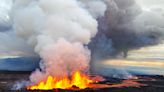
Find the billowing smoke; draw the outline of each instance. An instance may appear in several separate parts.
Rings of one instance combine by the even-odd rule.
[[[41,80],[45,78],[49,75],[56,76],[61,76],[70,75],[73,71],[80,70],[84,72],[88,72],[90,60],[90,51],[87,47],[87,45],[96,34],[98,30],[97,31],[98,24],[96,18],[102,16],[106,8],[104,3],[100,1],[96,0],[97,1],[89,1],[89,2],[84,0],[83,2],[76,0],[15,0],[12,13],[14,13],[13,14],[12,18],[14,23],[13,27],[14,27],[16,33],[25,40],[26,40],[28,44],[35,48],[35,52],[37,52],[41,58],[41,70],[39,69],[32,73],[31,77],[30,77],[32,82],[36,82]],[[103,6],[98,8],[102,8],[95,12],[92,10],[97,6],[95,5]],[[90,8],[90,4],[95,6]]]
[[[115,56],[123,52],[123,56],[127,58],[128,52],[128,51],[134,49],[138,49],[142,47],[159,44],[163,41],[164,31],[163,32],[164,25],[163,21],[164,21],[163,11],[163,7],[159,5],[153,6],[153,8],[148,8],[148,9],[141,7],[140,3],[137,2],[145,2],[142,0],[143,1],[131,0],[104,0],[107,6],[107,9],[105,13],[105,16],[98,18],[99,24],[99,31],[95,38],[94,38],[90,44],[90,49],[91,47],[92,51],[98,53],[93,57],[97,58],[97,54],[101,57],[105,57],[107,58]],[[159,1],[161,0],[156,0],[158,1],[150,1],[154,3]],[[104,51],[105,52],[99,53],[99,50]],[[107,44],[103,46],[102,45],[102,44]],[[103,49],[107,48],[106,49],[106,50]],[[99,40],[102,39],[101,41]]]
[[[163,42],[164,38],[164,14],[164,10],[163,6],[164,2],[161,0],[155,0],[157,1],[151,0],[103,0],[107,6],[107,9],[104,16],[98,18],[98,30],[99,30],[96,36],[97,37],[94,37],[89,45],[89,49],[91,49],[92,55],[92,60],[91,64],[93,72],[106,75],[107,76],[112,76],[118,73],[117,71],[113,70],[105,70],[107,69],[103,67],[105,66],[100,66],[101,62],[105,59],[118,58],[118,55],[120,59],[120,55],[121,53],[122,57],[126,57],[128,56],[128,52],[129,50],[138,49],[142,47],[154,45],[158,44]],[[120,74],[121,72],[117,75],[122,75],[126,76],[126,74],[122,72],[124,74]],[[158,4],[156,3],[160,3],[160,5]],[[149,4],[147,5],[144,4]],[[110,71],[115,71],[113,72]]]
[[[1,43],[0,48],[0,56],[4,58],[14,57],[29,56],[35,56],[35,54],[32,48],[19,37],[13,32],[12,27],[12,23],[10,19],[10,13],[12,6],[12,0],[0,0],[1,4],[0,2],[0,45]]]
[[[91,63],[92,69],[96,72],[101,71],[98,73],[102,73],[101,69],[97,67],[98,63],[94,61],[101,61],[101,59],[111,58],[115,58],[118,54],[123,53],[123,57],[127,57],[129,50],[136,49],[147,46],[159,44],[159,43],[163,42],[164,31],[164,11],[163,4],[151,7],[150,5],[144,6],[140,3],[147,0],[139,0],[15,0],[14,3],[11,17],[13,20],[13,27],[16,33],[26,41],[30,45],[34,48],[36,53],[38,53],[41,58],[41,70],[36,70],[31,76],[31,81],[38,81],[44,78],[48,75],[58,76],[69,75],[72,71],[79,70],[87,72],[89,68],[89,63]],[[155,0],[150,0],[147,2],[155,3]],[[161,0],[156,0],[156,2],[162,2]]]

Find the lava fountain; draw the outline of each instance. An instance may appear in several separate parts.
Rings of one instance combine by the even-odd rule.
[[[99,17],[103,16],[107,8],[104,0],[14,0],[13,8],[11,14],[14,14],[11,16],[13,19],[13,28],[16,34],[29,44],[34,50],[37,56],[41,58],[40,68],[31,74],[29,83],[33,85],[27,85],[26,89],[31,90],[41,90],[64,89],[69,89],[76,88],[80,89],[91,88],[97,88],[101,86],[102,88],[112,86],[110,85],[105,85],[97,84],[97,82],[91,79],[88,75],[84,73],[89,71],[90,66],[91,56],[91,52],[88,48],[88,44],[91,42],[92,38],[94,38],[98,31],[99,24],[97,20]],[[129,81],[123,81],[123,83],[113,87],[128,86],[133,84],[138,87],[139,83]],[[117,10],[116,7],[112,9]],[[114,6],[117,4],[113,4]],[[70,73],[72,73],[70,77]]]
[[[87,75],[83,74],[79,71],[76,71],[76,73],[75,71],[71,77],[70,79],[68,76],[67,76],[60,78],[55,77],[51,76],[47,76],[49,77],[44,81],[40,81],[38,84],[32,85],[27,87],[28,90],[46,90],[61,89],[69,89],[75,87],[77,87],[79,89],[83,89],[88,88],[89,84],[93,83],[93,80],[89,79],[89,77]]]
[[[17,35],[26,41],[33,48],[36,53],[41,59],[40,64],[40,68],[33,72],[30,77],[30,84],[34,84],[27,87],[27,89],[33,90],[37,89],[42,90],[49,90],[58,88],[62,89],[66,89],[76,87],[80,89],[84,89],[88,87],[88,85],[93,82],[86,75],[81,72],[88,72],[90,66],[91,52],[88,48],[88,45],[93,37],[94,37],[98,31],[98,22],[97,20],[98,16],[103,16],[106,9],[104,2],[100,1],[94,1],[90,2],[90,0],[85,1],[81,0],[15,0],[12,11],[14,15],[13,16],[13,27]],[[92,3],[96,3],[96,5],[100,5],[105,6],[99,11],[91,12],[96,9],[92,9],[86,8],[90,6],[89,2]],[[71,77],[69,76],[71,72]]]

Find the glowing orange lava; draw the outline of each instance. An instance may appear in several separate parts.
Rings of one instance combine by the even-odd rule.
[[[88,87],[89,85],[90,84],[94,82],[88,78],[90,77],[86,76],[88,75],[82,74],[78,71],[74,72],[71,78],[65,77],[61,79],[50,76],[49,75],[46,81],[42,81],[35,85],[33,85],[26,88],[29,90],[45,90],[60,89],[69,89],[73,87],[76,87],[80,89],[84,89]]]

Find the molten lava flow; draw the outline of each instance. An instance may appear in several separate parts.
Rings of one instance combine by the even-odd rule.
[[[65,77],[61,79],[50,76],[49,75],[46,81],[42,81],[39,83],[35,85],[27,87],[27,89],[32,90],[46,90],[59,89],[57,88],[62,89],[69,89],[73,87],[76,87],[80,89],[84,89],[88,87],[89,85],[89,84],[93,83],[93,81],[89,79],[89,77],[83,74],[82,75],[79,71],[75,71],[77,72],[74,72],[70,80],[68,77]]]

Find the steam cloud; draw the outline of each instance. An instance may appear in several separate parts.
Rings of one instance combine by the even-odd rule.
[[[11,18],[13,19],[13,26],[16,33],[30,44],[35,50],[35,52],[39,54],[42,59],[41,64],[41,72],[38,68],[31,76],[31,81],[35,82],[46,77],[48,75],[58,76],[69,75],[73,71],[77,69],[86,72],[89,68],[90,59],[92,59],[91,65],[94,70],[101,70],[94,66],[97,59],[101,59],[114,57],[123,52],[126,58],[128,50],[135,49],[146,46],[158,44],[163,41],[164,31],[164,9],[158,6],[154,6],[148,9],[144,8],[137,3],[142,0],[78,0],[15,0],[13,7],[12,12]]]
[[[35,52],[39,54],[42,59],[41,64],[41,70],[36,70],[30,77],[32,82],[36,82],[41,80],[45,78],[49,75],[56,76],[63,76],[71,74],[73,71],[80,70],[84,72],[87,72],[89,68],[90,56],[90,52],[86,45],[90,42],[91,38],[95,36],[97,32],[97,28],[98,24],[97,23],[96,18],[102,15],[106,8],[104,3],[100,1],[87,1],[82,2],[75,0],[41,0],[37,1],[31,0],[16,0],[13,7],[13,16],[14,28],[16,32],[20,37],[24,38],[27,42],[29,44],[35,48]],[[95,12],[94,12],[92,7],[88,7],[91,5],[89,4],[93,5],[96,4],[94,8],[98,5],[104,5],[101,9]],[[90,12],[88,10],[89,8]]]

